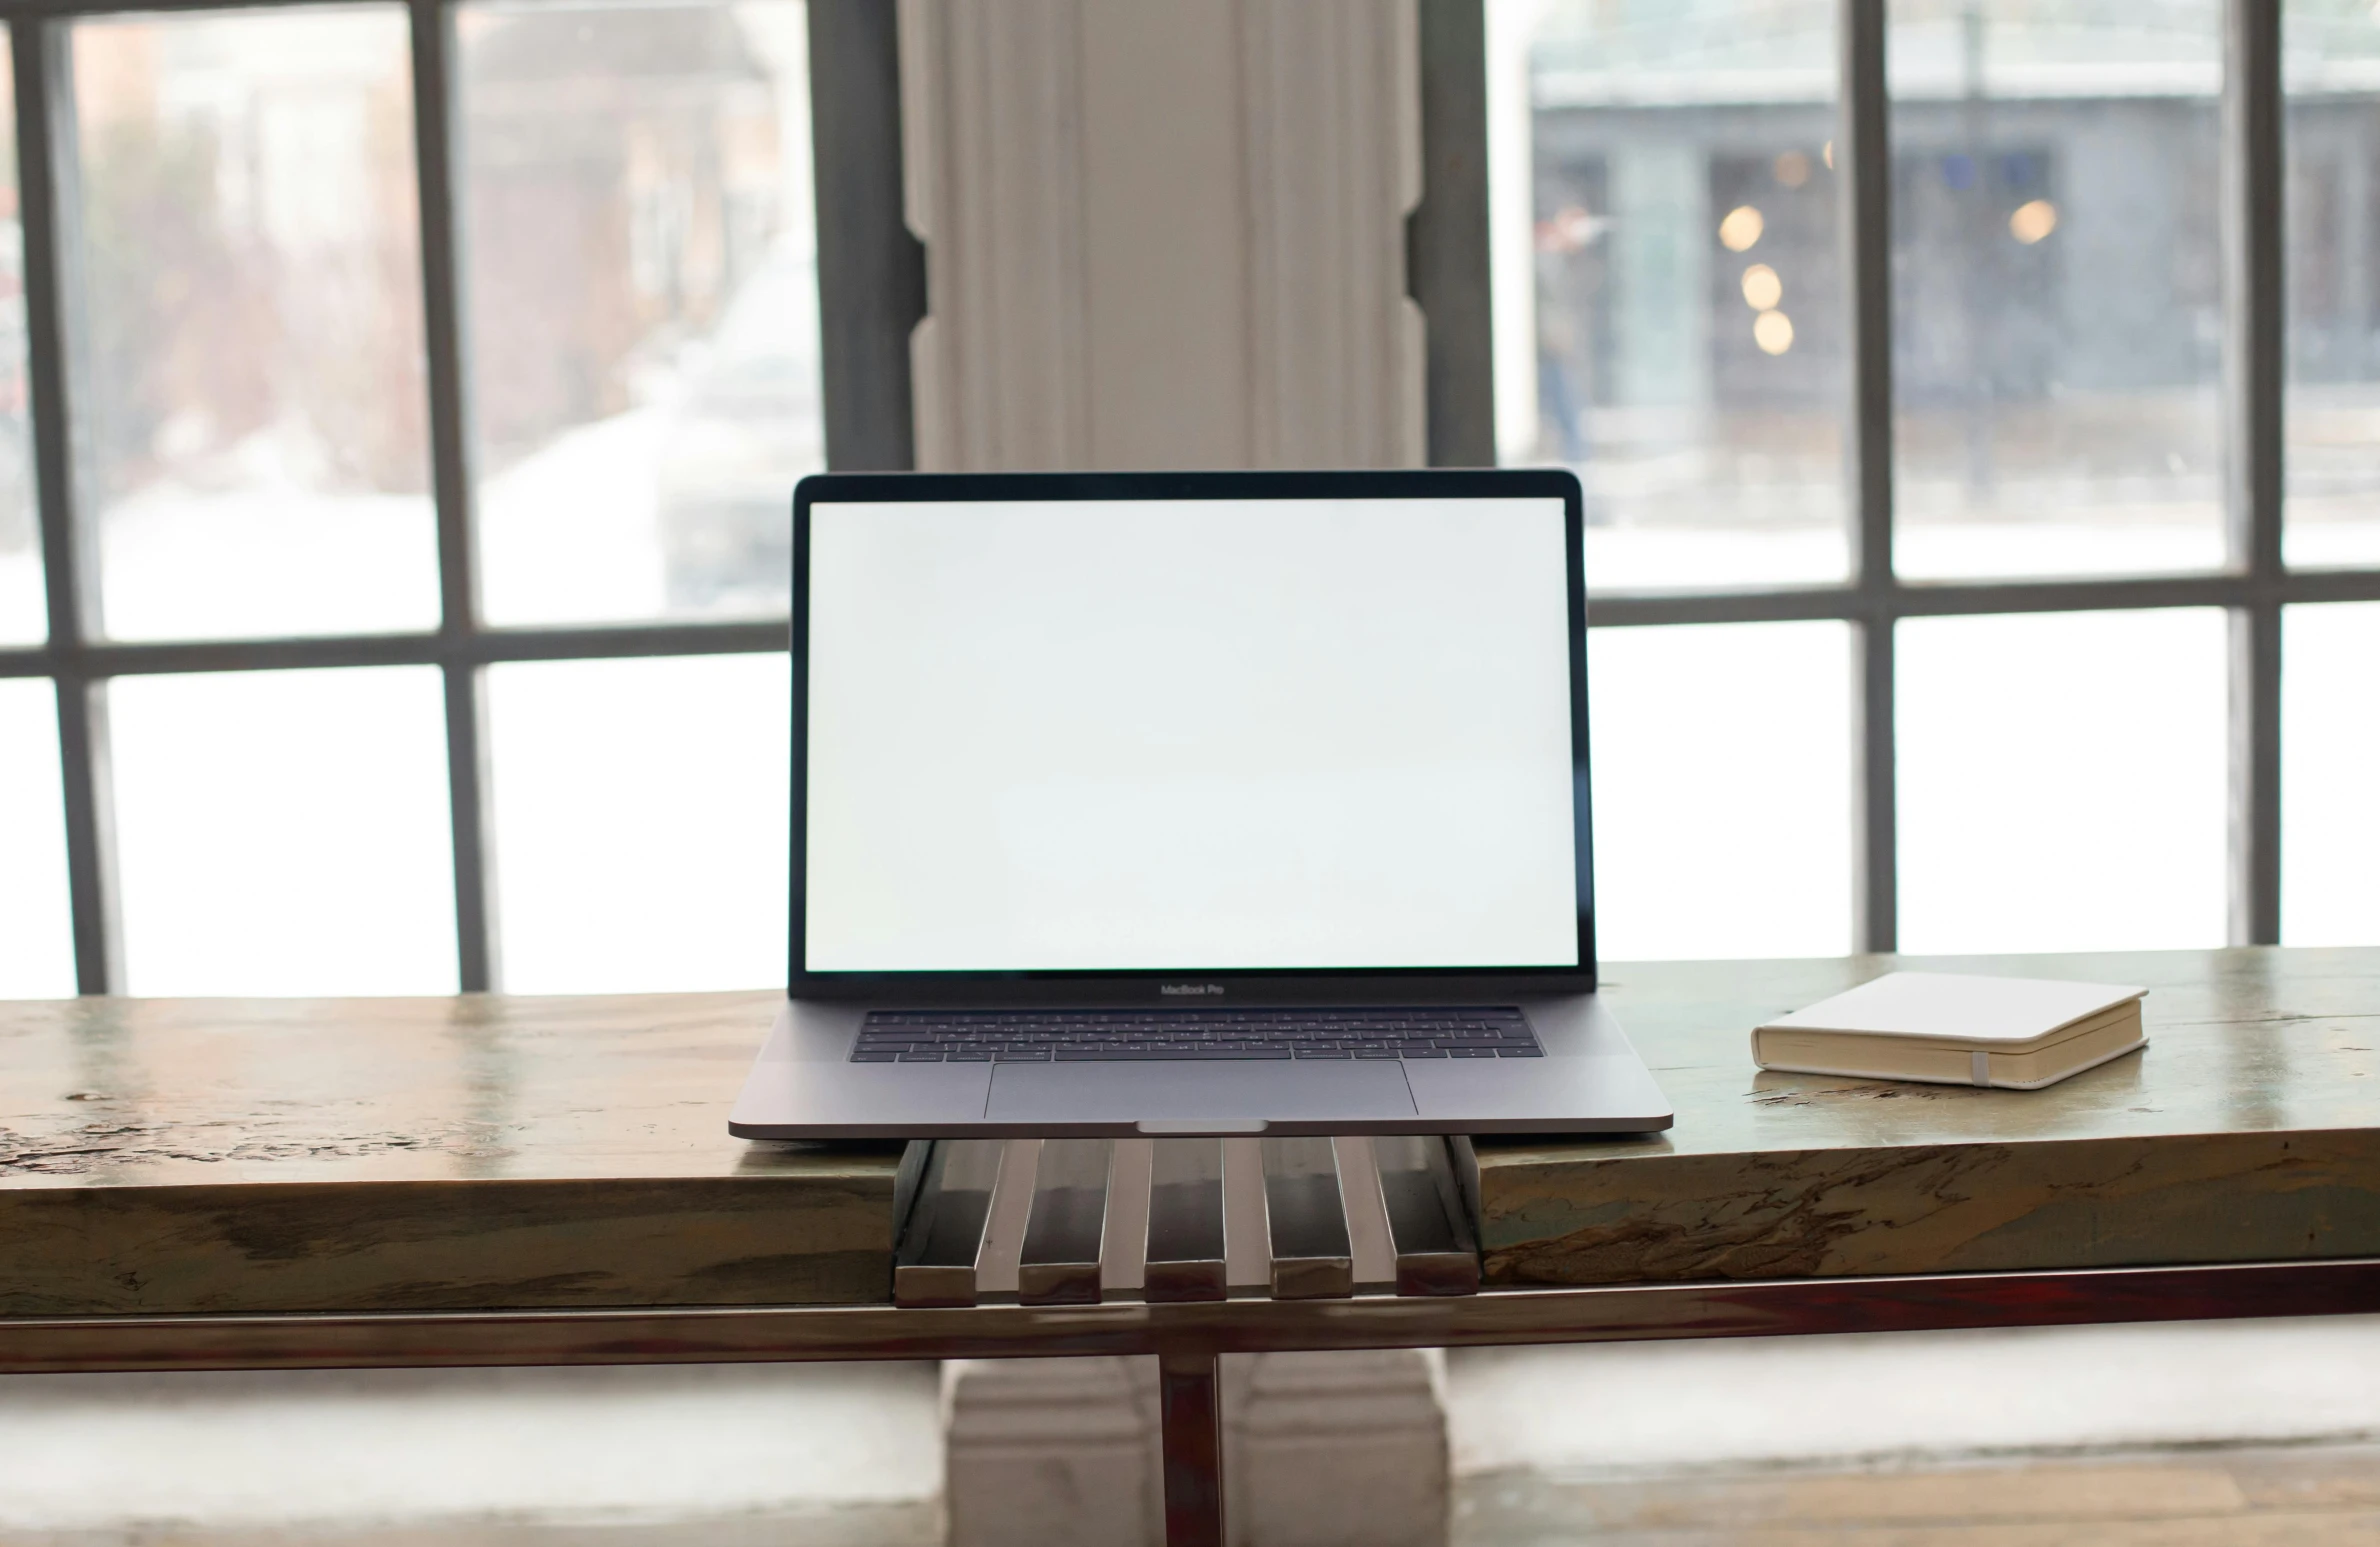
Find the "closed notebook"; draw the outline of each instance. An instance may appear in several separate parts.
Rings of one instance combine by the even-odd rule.
[[[2139,986],[1898,971],[1765,1024],[1752,1032],[1752,1057],[1764,1069],[1865,1078],[1899,1079],[2020,1089],[2038,1089],[2145,1046]]]

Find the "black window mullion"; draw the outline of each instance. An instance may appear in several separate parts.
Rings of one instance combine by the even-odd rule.
[[[807,15],[825,451],[829,467],[838,471],[909,469],[915,465],[910,335],[927,310],[925,247],[906,226],[897,6],[877,0],[810,0]]]
[[[1897,948],[1897,794],[1894,643],[1898,595],[1893,569],[1891,243],[1885,0],[1839,0],[1837,19],[1840,65],[1839,206],[1848,275],[1852,374],[1847,447],[1854,520],[1855,666],[1854,918],[1856,948],[1887,953]]]
[[[1407,219],[1405,235],[1407,291],[1422,313],[1425,335],[1426,462],[1432,466],[1491,467],[1496,461],[1487,140],[1486,14],[1482,0],[1422,0],[1418,7],[1420,118],[1422,169],[1420,202]]]
[[[462,326],[461,238],[456,196],[457,160],[454,19],[447,0],[409,0],[412,76],[432,482],[436,513],[441,597],[440,656],[444,688],[459,980],[466,993],[495,988],[498,970],[484,694],[467,416],[467,382]]]
[[[2281,834],[2281,611],[2283,598],[2284,174],[2281,0],[2227,0],[2224,13],[2222,236],[2227,323],[2224,380],[2226,431],[2225,524],[2230,565],[2247,580],[2245,599],[2230,610],[2230,737],[2229,934],[2233,944],[2277,944],[2280,938]]]
[[[122,956],[105,682],[92,671],[84,646],[102,630],[91,524],[80,509],[70,386],[68,321],[78,296],[74,248],[77,181],[68,22],[20,16],[9,22],[15,104],[27,359],[38,521],[41,536],[52,671],[57,705],[73,947],[78,991],[90,995],[122,989]]]

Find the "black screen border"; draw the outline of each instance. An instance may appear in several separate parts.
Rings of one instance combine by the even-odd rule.
[[[1560,469],[1432,469],[1383,471],[948,474],[830,473],[805,476],[794,492],[793,529],[789,996],[797,998],[943,1002],[1099,1004],[1193,1003],[1212,995],[1242,1002],[1265,998],[1345,1000],[1371,992],[1406,998],[1593,991],[1596,984],[1582,493],[1575,475]],[[1578,955],[1577,966],[1156,969],[1130,972],[1104,969],[812,972],[806,968],[806,811],[811,507],[816,503],[1273,499],[1433,499],[1560,498],[1564,503]]]

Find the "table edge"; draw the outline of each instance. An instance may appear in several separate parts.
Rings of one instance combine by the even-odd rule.
[[[0,1321],[0,1373],[838,1361],[1508,1345],[2380,1313],[2380,1257],[2325,1260],[1501,1290],[1448,1298],[1365,1297],[1331,1300],[925,1309],[874,1305],[11,1318]]]

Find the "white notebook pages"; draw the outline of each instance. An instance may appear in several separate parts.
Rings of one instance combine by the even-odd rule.
[[[1751,1034],[1754,1060],[1762,1069],[2032,1089],[2058,1081],[2146,1045],[2138,1003],[2147,990],[2138,986],[1900,971],[1766,1023]]]

